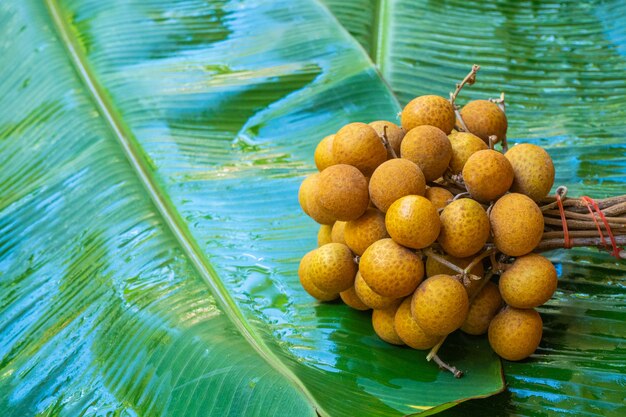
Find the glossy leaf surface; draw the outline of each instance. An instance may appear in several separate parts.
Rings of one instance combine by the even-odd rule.
[[[303,176],[314,169],[311,158],[318,139],[351,121],[393,118],[400,107],[358,45],[317,2],[301,1],[296,7],[271,1],[117,1],[52,1],[0,3],[0,223],[0,406],[10,415],[157,415],[308,416],[395,415],[446,408],[467,398],[490,395],[503,389],[500,365],[483,340],[453,338],[442,353],[468,372],[462,383],[423,360],[425,353],[386,345],[373,334],[368,316],[337,304],[318,305],[300,287],[296,273],[299,257],[315,246],[316,225],[299,210],[296,194]]]
[[[363,45],[403,103],[420,94],[448,94],[474,63],[482,65],[476,84],[462,91],[460,104],[470,99],[497,97],[502,90],[506,94],[510,141],[536,143],[546,148],[554,159],[557,173],[556,184],[568,185],[571,196],[587,195],[598,198],[626,193],[626,12],[625,2],[479,1],[395,1],[343,2],[328,0],[326,4]],[[531,359],[518,363],[504,362],[508,392],[484,400],[467,402],[443,415],[577,415],[625,415],[624,399],[626,347],[626,265],[594,250],[579,250],[551,252],[550,257],[557,265],[560,278],[558,293],[540,311],[544,320],[544,336],[539,350]]]

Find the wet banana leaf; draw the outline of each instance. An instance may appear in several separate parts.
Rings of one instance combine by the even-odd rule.
[[[304,175],[314,170],[312,155],[317,141],[349,121],[394,118],[400,106],[365,53],[322,5],[313,1],[286,2],[264,1],[5,1],[0,4],[0,356],[0,408],[6,416],[69,416],[90,415],[151,416],[389,416],[438,411],[470,398],[489,396],[503,389],[500,363],[483,339],[452,337],[441,354],[468,373],[461,381],[425,362],[425,353],[387,345],[374,336],[367,313],[353,311],[340,304],[318,304],[301,289],[297,276],[298,258],[315,246],[317,226],[298,209],[297,190]]]
[[[470,99],[496,97],[505,90],[509,123],[508,141],[535,143],[545,147],[554,159],[557,173],[556,185],[567,185],[571,196],[587,195],[598,198],[626,193],[626,29],[626,4],[618,1],[599,2],[511,1],[484,2],[476,1],[340,1],[327,0],[326,4],[368,52],[403,104],[416,95],[435,93],[446,96],[476,62],[482,66],[476,84],[463,90],[460,99],[461,104]],[[559,289],[551,301],[540,309],[544,322],[544,337],[539,349],[533,357],[520,363],[503,362],[509,391],[485,400],[469,402],[442,415],[538,416],[549,415],[626,415],[624,399],[626,348],[626,264],[593,249],[551,252],[560,275]]]

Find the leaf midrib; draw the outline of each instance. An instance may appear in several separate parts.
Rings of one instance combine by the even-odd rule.
[[[383,38],[385,33],[384,28],[386,24],[388,5],[389,0],[375,0],[373,27],[373,37],[370,48],[369,54],[372,60],[378,68],[381,74],[385,74],[384,63],[387,61],[384,59],[385,49],[385,43]]]
[[[99,112],[103,117],[123,150],[130,164],[171,232],[200,275],[210,287],[220,307],[250,345],[269,365],[286,378],[300,390],[320,415],[329,416],[302,382],[272,351],[249,323],[224,285],[212,265],[207,260],[178,213],[171,205],[154,179],[149,173],[146,159],[133,137],[132,133],[112,104],[110,99],[98,83],[67,22],[63,19],[60,8],[55,0],[44,0],[46,4],[59,39],[64,45],[73,68],[78,74]]]

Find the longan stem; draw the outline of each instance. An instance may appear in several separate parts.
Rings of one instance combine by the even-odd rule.
[[[433,359],[438,365],[441,369],[443,369],[447,370],[453,374],[455,378],[461,378],[464,374],[464,372],[455,367],[448,364],[439,358],[439,356],[435,354],[433,357]]]
[[[447,337],[448,336],[445,336],[441,338],[441,340],[434,346],[433,346],[426,357],[426,361],[431,361],[437,354],[438,350],[440,349]]]
[[[588,221],[590,218],[590,213],[581,213],[565,210],[565,217],[570,219],[577,220],[584,220]],[[626,218],[622,217],[605,216],[606,220],[613,223],[621,223],[626,224]],[[544,216],[552,216],[560,218],[560,212],[557,210],[544,210]],[[594,217],[599,220],[602,219],[594,212]]]
[[[383,125],[383,133],[381,137],[381,139],[386,149],[391,155],[394,159],[398,157],[390,143],[388,139],[387,130],[387,125]]]
[[[431,257],[438,262],[446,266],[451,269],[460,274],[464,274],[464,270],[456,265],[447,260],[433,251],[429,248],[423,250],[423,252],[427,257]]]
[[[466,84],[473,85],[476,80],[476,75],[481,66],[474,64],[469,72],[461,82],[457,84],[454,93],[452,93],[450,98],[450,102],[454,107],[455,101],[458,95],[462,89]]]
[[[480,262],[485,258],[496,252],[496,248],[492,248],[486,250],[482,253],[474,258],[470,263],[463,271],[463,275],[464,277],[470,274],[470,271]]]
[[[603,247],[610,243],[605,236],[604,244],[599,236],[592,238],[574,238],[570,239],[571,247]],[[561,249],[565,247],[565,242],[563,238],[542,240],[534,250],[540,252],[555,249]],[[626,235],[616,235],[615,240],[617,245],[626,245]],[[622,250],[619,254],[620,259],[626,259],[626,251]]]
[[[592,230],[577,230],[569,231],[568,235],[573,238],[598,237],[597,228]],[[551,231],[549,232],[544,232],[542,236],[542,240],[554,239],[555,238],[564,238],[564,231]],[[614,235],[619,235],[626,234],[626,231],[622,230],[618,232],[614,231],[613,232]],[[604,238],[607,239],[607,237]]]

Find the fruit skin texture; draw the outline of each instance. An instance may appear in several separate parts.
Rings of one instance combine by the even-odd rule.
[[[392,204],[386,214],[385,222],[387,231],[393,240],[398,243],[405,246],[416,249],[424,248],[431,245],[437,238],[439,234],[441,225],[437,211],[430,201],[421,196],[409,195],[399,199]]]
[[[404,343],[397,333],[394,327],[394,320],[399,303],[397,301],[394,305],[385,309],[378,310],[374,310],[372,314],[372,324],[375,332],[385,342],[396,345],[403,345]]]
[[[334,300],[338,298],[339,294],[330,292],[326,292],[321,290],[315,286],[311,279],[309,272],[309,267],[311,259],[315,250],[313,250],[304,255],[300,262],[298,270],[299,279],[302,286],[308,294],[317,299],[321,301],[330,301]]]
[[[509,256],[522,256],[534,250],[541,240],[544,227],[544,220],[541,211],[535,202],[525,195],[516,193],[509,193],[498,200],[493,206],[489,216],[494,238],[494,242],[498,250]]]
[[[532,309],[519,309],[507,306],[496,315],[491,322],[488,331],[489,342],[493,350],[500,356],[505,359],[512,361],[519,361],[529,356],[535,351],[539,344],[542,336],[542,320],[538,312]]]
[[[452,193],[444,188],[440,187],[430,187],[425,190],[424,197],[426,198],[432,203],[434,207],[438,210],[445,207],[448,203],[454,197]]]
[[[336,133],[333,142],[333,156],[335,163],[352,165],[360,170],[364,176],[370,176],[377,167],[382,163],[387,160],[387,152],[379,136],[374,128],[364,123],[355,122],[347,124]]]
[[[385,162],[378,167],[372,175],[369,184],[369,191],[371,199],[375,206],[383,212],[386,212],[393,202],[402,197],[408,195],[423,195],[426,187],[426,180],[420,168],[414,163],[406,159],[400,158],[396,158]]]
[[[474,199],[486,203],[495,200],[505,194],[509,189],[513,181],[514,174],[513,169],[509,161],[500,153],[490,149],[476,152],[469,157],[463,169],[462,174],[467,188],[470,194]]]
[[[451,144],[452,152],[449,166],[450,170],[453,174],[457,174],[461,173],[465,164],[471,155],[481,150],[487,150],[488,146],[479,137],[467,132],[459,132],[449,135],[449,140]]]
[[[383,296],[373,291],[367,284],[358,271],[357,273],[354,286],[356,294],[363,303],[374,310],[386,309],[398,303],[398,298],[390,297]]]
[[[499,283],[500,290],[502,297],[508,305],[518,308],[533,308],[542,305],[550,299],[556,290],[558,281],[556,270],[552,263],[547,259],[540,255],[531,253],[517,258],[513,263],[501,276]]]
[[[382,296],[397,298],[403,297],[411,294],[423,279],[424,271],[423,263],[419,256],[410,250],[399,245],[390,238],[378,240],[366,250],[360,259],[359,270],[364,280],[371,289]]]
[[[367,180],[359,170],[352,166],[344,164],[339,164],[328,167],[319,175],[317,201],[322,208],[333,215],[338,220],[347,221],[356,219],[364,213],[369,204],[369,196]]]
[[[355,220],[346,223],[344,231],[344,237],[346,245],[357,255],[362,255],[369,246],[378,240],[389,237],[385,227],[385,215],[376,209],[368,208],[362,216]]]
[[[479,203],[469,198],[461,198],[450,203],[443,211],[440,216],[441,225],[441,229],[438,240],[445,252],[455,257],[461,258],[471,256],[477,253],[483,248],[489,237],[490,231],[490,223],[487,213]]]
[[[509,149],[505,154],[505,156],[511,164],[514,172],[514,179],[511,187],[511,191],[527,195],[535,201],[539,201],[545,198],[554,183],[555,171],[552,159],[544,149],[538,146],[531,144],[518,144]]]
[[[298,194],[298,198],[300,205],[304,212],[308,215],[315,221],[321,224],[333,224],[336,219],[332,213],[320,205],[318,201],[320,174],[318,173],[314,173],[305,178],[301,184]]]
[[[423,173],[426,181],[433,181],[441,177],[446,170],[450,161],[452,154],[452,150],[450,142],[446,134],[440,129],[436,127],[428,125],[421,125],[410,130],[405,136],[401,145],[401,156],[413,162],[419,166]]]
[[[340,221],[336,221],[333,225],[331,231],[331,242],[335,243],[339,243],[346,244],[345,239],[345,227],[347,223],[348,222]]]
[[[316,287],[325,292],[334,293],[338,293],[344,291],[353,286],[357,270],[356,264],[354,263],[353,256],[350,250],[346,245],[338,243],[329,243],[315,250],[312,255],[307,270],[311,280]]]
[[[444,336],[459,328],[466,320],[469,308],[469,301],[467,292],[464,286],[456,279],[449,275],[437,275],[427,279],[418,287],[412,299],[411,309],[413,317],[417,323],[426,333],[439,336]]]
[[[355,291],[355,287],[352,286],[346,290],[339,293],[340,297],[345,304],[354,309],[362,311],[369,310],[370,307],[363,303],[357,295]]]
[[[454,109],[451,103],[446,99],[442,97],[434,95],[424,95],[411,100],[404,108],[401,114],[401,125],[406,133],[417,126],[426,125],[434,126],[442,130],[445,134],[449,134],[454,127],[456,119]]]
[[[332,243],[331,232],[332,234],[332,226],[330,225],[320,225],[317,238],[318,246],[319,247],[324,245],[328,243]]]
[[[503,301],[497,286],[491,282],[487,282],[483,288],[473,301],[470,306],[467,318],[460,329],[467,334],[476,335],[481,335],[487,332],[490,322],[503,305]]]
[[[316,166],[320,172],[326,168],[335,164],[334,160],[332,148],[335,135],[333,134],[325,137],[319,142],[315,150],[314,155],[314,161]]]
[[[486,100],[476,100],[468,102],[461,110],[460,113],[466,126],[470,132],[479,137],[488,144],[489,136],[494,135],[501,139],[506,138],[506,134],[508,125],[507,119],[505,113],[499,108],[497,104]]]
[[[405,299],[397,310],[394,321],[394,327],[398,335],[403,342],[412,348],[420,350],[430,349],[439,342],[440,336],[427,334],[417,323],[414,319],[411,312],[411,296]]]
[[[405,131],[397,125],[391,122],[383,120],[371,122],[368,124],[375,129],[381,139],[384,132],[384,126],[387,126],[387,138],[391,147],[395,151],[396,156],[400,156],[400,149],[401,143],[405,135]],[[393,158],[393,155],[388,150],[387,158],[389,159]]]

